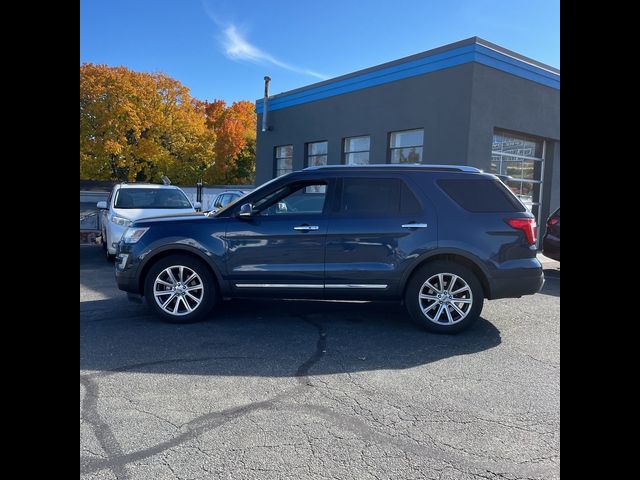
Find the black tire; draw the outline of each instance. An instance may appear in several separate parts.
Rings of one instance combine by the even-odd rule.
[[[449,334],[458,333],[470,327],[479,317],[483,307],[484,294],[480,281],[472,271],[463,265],[450,261],[437,260],[426,264],[413,273],[408,282],[405,295],[405,301],[407,309],[413,321],[422,327],[434,333]],[[454,292],[464,288],[466,283],[467,289],[455,295],[454,301],[447,303],[448,298],[437,299],[437,295],[448,295],[450,280],[454,281]],[[429,284],[437,288],[431,290],[426,284],[426,280],[431,280]],[[419,298],[420,293],[434,298]],[[441,286],[439,274],[443,274]],[[437,318],[431,320],[427,315]],[[423,313],[423,308],[427,310],[427,314]],[[462,302],[455,302],[456,297]],[[444,304],[440,303],[444,299]]]
[[[168,322],[181,324],[192,323],[204,320],[217,301],[218,294],[213,274],[205,263],[188,255],[171,255],[157,261],[149,270],[144,281],[144,293],[149,307],[159,316]],[[182,266],[197,274],[198,278],[189,283],[192,288],[200,283],[202,287],[202,293],[200,299],[200,303],[196,305],[193,299],[182,294],[183,300],[179,300],[175,295],[166,308],[171,310],[178,303],[177,314],[168,313],[156,300],[154,289],[156,279],[167,279],[165,270],[171,267],[178,269]],[[165,302],[170,299],[171,294],[161,294],[160,299]],[[185,302],[194,310],[187,314]],[[199,290],[192,292],[198,297]],[[159,285],[159,293],[164,286]]]

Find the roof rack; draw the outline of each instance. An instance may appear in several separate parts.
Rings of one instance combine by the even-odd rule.
[[[331,165],[311,166],[304,169],[304,171],[317,170],[346,169],[377,169],[410,168],[423,170],[456,171],[475,173],[484,173],[481,169],[465,165],[454,165],[432,164],[423,164],[416,163],[412,164],[380,164],[358,165]]]

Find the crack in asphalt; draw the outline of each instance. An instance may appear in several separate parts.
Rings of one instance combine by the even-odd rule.
[[[327,340],[326,333],[320,324],[303,316],[299,315],[298,318],[299,318],[315,327],[318,332],[318,338],[316,344],[316,349],[313,355],[299,366],[295,374],[295,376],[301,385],[312,386],[308,376],[310,368],[315,364],[318,363],[326,351]]]
[[[98,413],[97,406],[99,391],[97,383],[90,378],[81,376],[80,381],[85,389],[85,394],[81,412],[82,416],[92,429],[98,442],[108,457],[117,457],[122,455],[123,451],[107,422],[104,421]],[[124,463],[118,465],[114,465],[111,469],[117,478],[124,480],[129,478]]]
[[[148,448],[127,454],[122,451],[107,423],[102,420],[97,411],[98,388],[93,379],[111,375],[136,368],[187,362],[199,362],[223,359],[245,359],[250,357],[204,357],[189,359],[175,359],[140,363],[118,367],[111,370],[80,376],[86,389],[85,402],[83,406],[83,416],[92,427],[100,444],[107,454],[108,458],[100,459],[81,457],[81,474],[87,474],[109,468],[119,478],[128,478],[124,469],[126,464],[147,458],[179,445],[206,432],[257,410],[270,409],[275,403],[312,385],[308,377],[310,368],[320,360],[326,351],[326,333],[321,325],[309,319],[300,317],[304,321],[312,325],[319,332],[314,353],[298,367],[295,373],[299,386],[283,392],[269,399],[202,415],[184,424],[187,430],[169,440]],[[92,402],[86,402],[89,397]]]
[[[259,410],[277,410],[304,411],[326,420],[345,431],[351,432],[365,442],[391,446],[401,450],[405,455],[409,453],[421,457],[426,456],[458,471],[483,478],[485,473],[504,478],[502,471],[523,478],[539,477],[549,473],[548,469],[534,464],[521,464],[517,466],[500,459],[477,460],[469,457],[470,452],[437,440],[428,435],[433,445],[426,445],[406,432],[399,431],[397,437],[379,432],[357,416],[341,414],[328,407],[312,404],[292,404],[284,401],[313,386],[308,373],[323,357],[327,350],[327,335],[322,325],[304,315],[295,316],[314,327],[318,335],[314,351],[311,356],[298,366],[294,375],[299,384],[268,399],[201,415],[182,425],[179,429],[184,431],[168,440],[144,449],[125,454],[108,425],[97,412],[98,389],[96,379],[134,369],[170,364],[243,359],[251,358],[239,356],[184,358],[137,363],[81,376],[81,381],[86,390],[82,416],[92,428],[100,445],[107,454],[107,458],[81,457],[81,474],[88,474],[109,468],[119,479],[127,479],[126,465],[151,457],[199,437],[204,433]]]

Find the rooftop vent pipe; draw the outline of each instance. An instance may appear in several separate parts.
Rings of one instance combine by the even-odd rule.
[[[267,122],[268,105],[269,87],[269,83],[271,79],[269,76],[265,76],[264,79],[265,83],[264,92],[263,108],[262,123],[262,132],[268,131]]]

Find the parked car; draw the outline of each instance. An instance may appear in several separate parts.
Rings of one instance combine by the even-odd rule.
[[[536,225],[534,217],[497,177],[466,166],[387,165],[383,166],[334,166],[312,167],[276,178],[213,215],[138,220],[128,228],[118,246],[116,273],[118,287],[127,292],[131,300],[141,301],[144,296],[151,310],[170,322],[185,323],[203,319],[221,298],[240,297],[345,299],[362,300],[403,300],[413,320],[427,329],[439,333],[456,333],[470,326],[479,316],[485,299],[518,297],[538,292],[544,281],[541,263],[536,259]]]
[[[114,186],[106,202],[102,201],[96,204],[100,211],[100,219],[102,243],[107,259],[111,260],[115,256],[117,245],[126,229],[132,222],[147,217],[156,217],[162,215],[168,215],[194,213],[200,206],[199,202],[192,204],[182,190],[178,186],[138,183],[122,183]]]
[[[240,190],[229,190],[221,193],[216,196],[207,211],[211,212],[215,212],[244,196],[247,192]]]
[[[546,223],[547,228],[542,242],[542,251],[545,256],[555,260],[560,261],[560,207],[555,212],[550,215]]]

